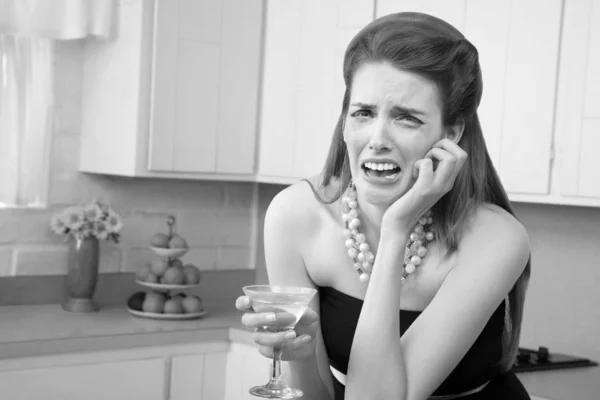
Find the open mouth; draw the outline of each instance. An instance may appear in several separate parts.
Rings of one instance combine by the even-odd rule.
[[[393,163],[385,163],[365,162],[362,166],[363,170],[367,176],[372,177],[383,178],[389,180],[394,180],[402,170],[397,164]]]

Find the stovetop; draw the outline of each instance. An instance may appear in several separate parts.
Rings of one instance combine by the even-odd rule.
[[[533,350],[525,348],[519,348],[516,362],[511,370],[514,372],[523,372],[560,369],[597,366],[598,363],[588,359],[556,353],[550,353],[548,348],[544,347],[539,347],[538,350]]]

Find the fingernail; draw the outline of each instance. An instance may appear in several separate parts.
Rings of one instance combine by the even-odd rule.
[[[284,337],[289,340],[294,339],[296,337],[296,333],[293,331],[286,333]]]
[[[308,335],[306,335],[301,338],[301,339],[303,343],[309,343],[311,341],[311,337]]]
[[[271,322],[275,321],[276,317],[277,316],[273,313],[270,313],[266,315],[265,319],[270,322]]]
[[[250,300],[249,298],[245,298],[243,301],[243,304],[246,306],[250,305]]]

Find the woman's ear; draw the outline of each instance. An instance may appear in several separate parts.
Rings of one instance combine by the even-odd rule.
[[[448,128],[448,129],[446,133],[446,138],[449,139],[455,143],[459,142],[462,136],[465,127],[465,123],[464,119],[458,119],[456,123]]]

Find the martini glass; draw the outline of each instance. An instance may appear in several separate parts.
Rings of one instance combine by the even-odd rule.
[[[296,324],[307,308],[311,300],[317,292],[315,289],[303,287],[268,285],[254,285],[242,287],[244,292],[251,300],[253,310],[258,313],[271,312],[286,312],[294,316],[295,320],[287,326],[280,326],[276,327],[264,326],[264,329],[273,332],[280,332],[289,330],[294,328]],[[270,381],[266,385],[252,387],[248,392],[252,395],[265,398],[284,399],[291,399],[303,396],[303,392],[299,389],[289,387],[284,381],[281,375],[281,357],[283,345],[273,347],[273,361]]]

